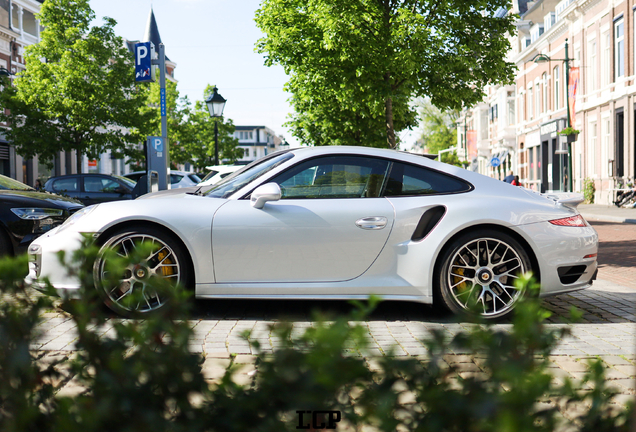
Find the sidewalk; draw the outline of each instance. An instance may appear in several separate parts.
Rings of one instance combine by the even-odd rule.
[[[585,219],[589,221],[594,221],[611,222],[636,224],[636,208],[629,209],[612,206],[592,204],[582,204],[578,206],[578,210]]]

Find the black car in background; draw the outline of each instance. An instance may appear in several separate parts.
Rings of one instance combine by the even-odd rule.
[[[136,182],[127,178],[119,176],[103,174],[72,174],[60,176],[52,177],[44,184],[44,189],[49,192],[71,197],[76,199],[87,205],[96,204],[109,201],[128,200],[132,200],[132,191],[136,184]]]
[[[81,203],[75,200],[44,192],[39,192],[27,185],[0,174],[0,255],[17,255],[26,252],[29,244],[36,238],[64,222],[71,214],[84,207]]]

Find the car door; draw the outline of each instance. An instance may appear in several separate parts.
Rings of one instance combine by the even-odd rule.
[[[249,199],[231,200],[220,208],[214,216],[212,230],[212,245],[216,282],[221,283],[258,282],[333,282],[353,279],[365,272],[381,252],[391,231],[394,219],[394,210],[388,199],[378,197],[387,173],[388,162],[382,159],[357,156],[340,155],[312,159],[298,164],[271,180],[281,186],[282,197],[278,202],[267,202],[262,209],[253,208]]]
[[[130,195],[122,192],[126,189],[114,179],[108,176],[83,176],[83,185],[82,202],[87,205],[97,204],[103,202],[114,201],[126,199],[130,199]]]

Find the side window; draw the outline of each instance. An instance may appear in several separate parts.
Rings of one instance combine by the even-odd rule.
[[[57,192],[78,192],[78,177],[73,177],[71,178],[64,178],[56,180],[52,185],[53,189]]]
[[[182,175],[172,174],[170,176],[170,180],[171,184],[175,184],[180,182],[181,181],[183,177]]]
[[[112,193],[120,186],[117,182],[111,179],[106,178],[94,177],[84,177],[84,191],[93,193],[98,192]]]
[[[387,173],[388,161],[380,159],[342,155],[316,158],[303,162],[278,176],[273,181],[280,185],[283,199],[312,199],[345,198],[378,197],[382,188]]]
[[[435,194],[443,194],[463,192],[469,191],[471,187],[468,183],[454,177],[429,169],[412,165],[394,162],[392,166],[384,195],[388,197],[405,196],[411,196]]]

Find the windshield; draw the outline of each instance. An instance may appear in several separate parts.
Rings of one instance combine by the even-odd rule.
[[[129,186],[131,189],[135,187],[137,182],[129,178],[121,176],[115,175],[112,176],[115,177],[125,184]]]
[[[266,157],[259,160],[234,173],[232,176],[228,176],[205,193],[206,196],[218,198],[227,198],[244,186],[295,156],[291,153],[286,152],[282,154],[272,154],[272,157]]]
[[[10,178],[0,174],[0,190],[34,190],[33,188],[16,180]]]

